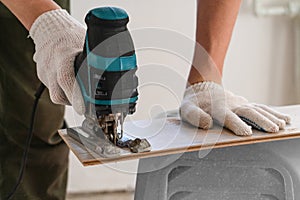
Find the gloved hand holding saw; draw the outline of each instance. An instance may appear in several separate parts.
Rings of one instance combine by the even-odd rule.
[[[34,60],[37,64],[37,73],[39,78],[49,90],[51,100],[55,103],[65,105],[72,105],[76,112],[83,115],[85,110],[83,99],[75,77],[74,66],[75,57],[81,52],[84,44],[85,34],[86,31],[84,27],[64,10],[60,9],[55,10],[49,11],[44,13],[36,19],[30,29],[30,35],[35,43],[36,51],[34,55]]]
[[[41,81],[49,90],[51,100],[57,104],[68,105],[72,105],[77,113],[82,114],[85,112],[84,102],[78,85],[76,81],[74,69],[74,62],[77,55],[82,51],[85,39],[86,30],[83,25],[76,20],[57,4],[53,1],[28,1],[21,1],[19,2],[4,0],[3,3],[20,21],[29,32],[30,37],[33,39],[35,46],[34,60],[37,64],[37,71],[38,77]]]

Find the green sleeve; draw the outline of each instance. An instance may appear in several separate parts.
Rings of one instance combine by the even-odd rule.
[[[36,69],[36,65],[33,60],[34,46],[33,41],[28,36],[28,32],[6,7],[0,3],[0,25],[1,29],[0,38],[0,132],[4,133],[9,138],[23,144],[25,142],[18,135],[27,133],[29,126],[31,113],[34,100],[34,94],[40,83],[37,77]],[[39,139],[50,144],[55,144],[60,142],[61,140],[56,131],[63,126],[64,106],[54,104],[50,101],[48,90],[43,94],[38,107],[36,118],[36,122],[34,130]],[[63,8],[68,9],[69,7],[69,0],[61,0],[57,1]]]

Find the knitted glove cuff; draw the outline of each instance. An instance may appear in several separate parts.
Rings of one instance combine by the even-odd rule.
[[[188,95],[196,93],[203,91],[218,89],[222,89],[222,86],[214,82],[210,81],[203,81],[205,82],[200,82],[192,85],[187,88],[185,92],[185,95]]]
[[[44,13],[37,18],[34,22],[30,29],[29,33],[33,40],[36,41],[36,40],[41,41],[48,41],[52,34],[58,32],[68,29],[80,26],[82,27],[82,25],[70,15],[69,14],[66,10],[60,9],[55,9],[57,10],[52,10]]]

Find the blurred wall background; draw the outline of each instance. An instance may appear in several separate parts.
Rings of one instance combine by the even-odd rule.
[[[242,6],[232,39],[225,64],[224,79],[224,86],[228,89],[247,98],[251,101],[274,105],[284,105],[297,103],[295,87],[294,47],[295,45],[292,20],[287,16],[258,18],[253,14],[253,0],[244,0]],[[148,119],[152,116],[162,111],[178,108],[185,86],[185,79],[188,75],[189,63],[173,55],[157,51],[150,50],[138,52],[138,62],[142,69],[138,71],[140,86],[140,97],[136,114],[131,119]],[[167,29],[189,38],[193,39],[195,34],[196,1],[166,0],[154,0],[150,1],[142,0],[123,1],[119,0],[71,0],[72,6],[71,12],[74,17],[83,23],[84,15],[93,7],[112,5],[124,8],[130,15],[129,29],[133,30],[142,29],[148,27],[153,27]],[[70,159],[69,183],[68,190],[72,192],[123,190],[133,190],[135,186],[135,173],[137,166],[137,161],[117,163],[107,166],[102,166],[83,168],[72,153]],[[175,82],[178,87],[172,91],[156,85],[146,84],[152,81],[156,81],[158,77]],[[80,125],[82,118],[77,115],[69,106],[66,113],[66,119],[71,126]],[[193,45],[187,46],[179,41],[173,42],[188,49],[187,55],[191,59],[193,52]],[[161,71],[151,70],[153,65],[157,67],[163,66]],[[158,40],[154,36],[153,40]]]

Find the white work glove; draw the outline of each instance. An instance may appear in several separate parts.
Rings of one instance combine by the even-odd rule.
[[[237,135],[243,136],[244,135],[251,135],[252,131],[251,127],[267,132],[277,132],[285,127],[286,123],[290,123],[291,119],[290,116],[280,113],[264,105],[250,103],[245,98],[233,94],[232,92],[224,90],[222,86],[213,82],[202,82],[193,85],[187,88],[180,109],[181,119],[195,126],[204,129],[208,129],[212,127],[214,119],[219,125],[226,127]]]
[[[74,65],[75,58],[83,49],[85,38],[85,28],[64,10],[60,9],[48,11],[37,18],[30,29],[30,35],[34,42],[36,51],[33,58],[37,65],[37,73],[38,77],[49,90],[51,99],[55,104],[72,105],[75,110],[78,114],[83,114],[85,110],[83,99],[78,85],[75,78]]]

